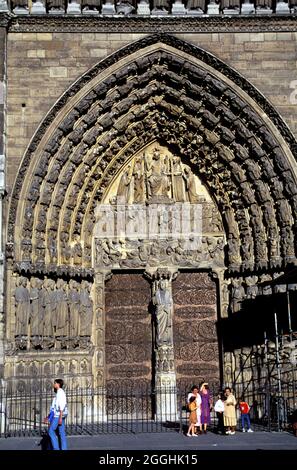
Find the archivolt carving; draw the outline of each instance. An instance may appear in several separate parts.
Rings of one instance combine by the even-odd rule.
[[[156,36],[134,43],[92,69],[66,93],[45,119],[31,144],[18,175],[13,194],[9,220],[9,250],[15,242],[15,261],[88,267],[91,261],[91,243],[85,243],[84,232],[91,233],[94,208],[114,179],[125,162],[151,142],[157,140],[165,145],[197,174],[208,189],[222,215],[228,239],[227,261],[230,271],[275,267],[275,260],[268,257],[272,251],[283,266],[295,260],[296,245],[293,230],[297,213],[296,201],[297,187],[290,149],[281,136],[280,131],[292,148],[297,144],[276,113],[261,96],[242,78],[217,59],[203,51],[176,39],[165,36]],[[63,107],[78,90],[82,96],[67,115]],[[124,56],[127,64],[114,66],[104,81],[99,74]],[[17,206],[19,197],[25,202],[23,210]],[[271,117],[261,118],[260,107]],[[250,229],[244,232],[238,227],[243,224]],[[269,217],[267,215],[267,203],[271,203]],[[272,247],[271,232],[277,247]],[[46,140],[44,133],[48,125],[47,134],[51,136]],[[16,239],[24,240],[18,247]],[[25,184],[20,184],[26,172]],[[275,128],[274,123],[279,126],[280,132]],[[265,177],[265,184],[259,180]]]

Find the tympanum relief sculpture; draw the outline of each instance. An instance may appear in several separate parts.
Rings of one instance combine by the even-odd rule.
[[[93,264],[96,269],[121,268],[122,269],[151,266],[171,266],[205,268],[224,267],[224,251],[225,240],[220,215],[204,186],[188,165],[184,164],[179,156],[175,156],[166,148],[154,142],[130,160],[115,179],[101,203],[97,205],[94,233],[95,243],[93,253]]]

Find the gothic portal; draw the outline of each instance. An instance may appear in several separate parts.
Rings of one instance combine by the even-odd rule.
[[[38,376],[50,388],[53,375],[62,375],[70,386],[99,387],[122,383],[166,385],[186,384],[206,378],[215,385],[222,380],[222,353],[218,338],[217,320],[238,311],[245,296],[261,283],[296,262],[296,230],[297,202],[296,165],[292,152],[296,141],[274,109],[250,83],[214,56],[177,38],[165,35],[153,35],[131,44],[98,63],[71,86],[49,112],[37,130],[23,158],[12,193],[8,219],[6,307],[5,378],[17,389],[32,385]]]

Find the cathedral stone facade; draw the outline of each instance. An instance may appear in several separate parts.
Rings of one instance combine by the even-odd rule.
[[[241,313],[245,301],[257,297],[264,283],[276,278],[296,266],[297,180],[296,60],[297,26],[293,3],[288,5],[251,4],[248,17],[241,2],[214,3],[148,2],[131,3],[69,2],[66,11],[64,2],[2,2],[0,6],[0,187],[2,227],[0,329],[1,380],[15,390],[31,389],[40,380],[46,390],[55,376],[62,376],[69,387],[107,387],[151,385],[162,387],[190,384],[205,379],[215,386],[232,383],[234,354],[225,344],[221,323]]]

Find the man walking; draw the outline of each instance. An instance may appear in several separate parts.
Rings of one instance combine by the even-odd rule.
[[[53,450],[60,450],[59,447],[58,436],[57,438],[56,429],[58,428],[61,444],[61,450],[67,450],[67,445],[65,429],[65,419],[68,413],[67,408],[67,402],[65,393],[63,389],[63,379],[56,379],[54,382],[54,391],[56,395],[53,400],[51,410],[53,410],[54,416],[50,424],[49,430],[49,434],[51,441]]]

